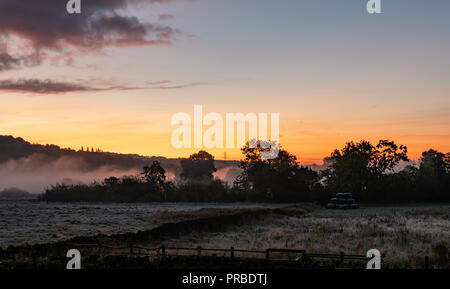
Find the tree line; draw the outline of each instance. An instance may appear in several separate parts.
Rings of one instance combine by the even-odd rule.
[[[445,154],[432,149],[423,152],[418,166],[409,165],[399,171],[395,169],[401,161],[408,161],[407,147],[388,140],[381,140],[375,145],[365,140],[358,142],[348,142],[343,149],[333,151],[325,160],[326,168],[320,171],[314,171],[307,167],[299,165],[296,157],[280,147],[278,157],[274,159],[263,159],[260,154],[268,149],[259,144],[254,148],[247,143],[241,150],[244,156],[239,166],[242,171],[232,185],[213,177],[215,170],[214,157],[206,151],[200,151],[180,161],[182,172],[177,183],[167,180],[166,172],[159,161],[155,161],[150,165],[144,167],[139,175],[119,178],[111,177],[100,183],[96,182],[89,185],[69,185],[57,184],[46,189],[39,199],[45,201],[94,201],[117,202],[279,202],[283,203],[296,202],[313,202],[325,204],[334,193],[341,192],[351,192],[360,203],[450,202],[450,153]]]

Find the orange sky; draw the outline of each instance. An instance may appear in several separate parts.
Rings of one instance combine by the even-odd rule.
[[[319,163],[335,149],[343,147],[347,141],[390,139],[407,146],[410,158],[417,159],[423,151],[432,148],[444,152],[450,152],[450,31],[449,2],[436,0],[431,6],[424,1],[401,0],[386,4],[383,15],[368,15],[363,4],[347,3],[332,5],[326,0],[282,2],[265,0],[231,1],[172,1],[168,3],[134,5],[134,1],[122,0],[90,7],[88,2],[82,15],[68,17],[63,7],[49,5],[56,0],[41,0],[49,4],[0,12],[0,134],[21,137],[28,141],[74,148],[93,147],[113,152],[172,157],[185,157],[199,149],[175,149],[171,144],[171,118],[175,113],[184,112],[192,115],[194,104],[202,104],[205,112],[218,112],[224,119],[226,113],[280,113],[280,143],[304,164]],[[241,159],[240,150],[208,149],[218,159],[222,159],[226,150],[228,159]],[[89,26],[95,19],[90,12],[109,20]],[[15,5],[16,1],[4,0],[0,5]],[[34,24],[24,15],[32,11]],[[103,37],[98,37],[95,27],[100,27]],[[120,3],[129,3],[126,10]],[[35,30],[32,25],[39,25],[41,29]]]
[[[121,101],[111,102],[106,105],[96,99],[108,98],[103,92],[94,94],[86,93],[69,96],[50,96],[10,95],[15,102],[22,102],[15,107],[3,108],[0,118],[2,134],[9,134],[22,137],[31,142],[55,144],[65,147],[77,148],[88,147],[100,148],[105,151],[174,157],[185,157],[199,149],[176,149],[172,147],[170,140],[174,127],[169,124],[173,114],[180,111],[188,113],[193,117],[193,107],[183,104],[186,107],[168,108],[164,111],[150,106],[139,107],[139,104],[127,104]],[[309,112],[307,107],[303,109],[299,107],[299,111],[304,110],[305,116],[296,115],[288,109],[280,112],[280,138],[282,146],[297,156],[303,164],[319,163],[336,148],[342,148],[347,141],[366,139],[374,143],[381,139],[391,139],[399,143],[407,145],[410,158],[417,159],[422,151],[432,148],[445,152],[450,152],[449,117],[444,109],[435,108],[414,112],[398,112],[394,106],[388,109],[374,109],[377,113],[372,115],[363,113],[347,114],[339,111],[339,106],[330,102],[327,107],[332,107],[337,111],[319,113]],[[207,149],[218,159],[222,159],[227,151],[227,159],[240,159],[241,155],[238,149]],[[218,107],[213,104],[204,105],[204,114],[215,111],[208,107]],[[227,107],[217,111],[225,118],[225,112],[236,112]],[[248,109],[242,109],[243,113],[252,112]],[[67,98],[71,98],[71,104],[67,103]],[[48,101],[54,104],[48,107]],[[124,109],[116,108],[119,104]],[[269,113],[274,111],[262,111]]]

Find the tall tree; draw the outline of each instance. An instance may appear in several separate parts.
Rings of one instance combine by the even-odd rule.
[[[423,174],[427,174],[439,178],[445,177],[449,172],[449,153],[445,154],[432,149],[423,152],[419,169]]]
[[[167,193],[171,191],[172,187],[172,183],[166,181],[165,169],[161,165],[159,161],[153,161],[152,166],[145,166],[141,175],[145,182],[146,182],[147,188],[150,192],[159,192],[161,197],[162,202],[167,200]]]
[[[200,151],[197,153],[193,154],[187,159],[181,160],[181,166],[183,171],[181,175],[182,178],[190,180],[209,180],[213,179],[213,173],[217,170],[214,165],[214,157],[206,151]]]
[[[449,159],[450,153],[445,154],[432,149],[423,152],[420,161],[420,165],[417,174],[417,184],[418,188],[422,194],[422,201],[446,201],[450,200],[450,172]]]
[[[149,183],[155,184],[159,186],[161,186],[165,183],[166,179],[165,172],[164,168],[161,165],[159,161],[154,161],[150,167],[148,166],[144,166],[143,171],[142,173],[141,171],[141,175],[146,182]]]
[[[307,168],[298,166],[297,158],[279,146],[279,150],[278,157],[271,159],[265,159],[261,157],[261,153],[270,150],[262,146],[259,141],[255,147],[251,147],[249,141],[241,150],[245,158],[240,164],[240,168],[243,170],[235,182],[235,186],[246,191],[251,191],[260,196],[264,196],[269,199],[282,202],[307,200],[312,187],[317,181],[317,173]]]
[[[334,151],[327,160],[329,165],[325,170],[321,172],[325,182],[330,190],[343,191],[351,192],[364,200],[368,200],[374,196],[370,196],[380,183],[384,175],[394,171],[395,166],[401,161],[407,161],[407,148],[403,145],[397,145],[392,141],[384,140],[380,140],[376,147],[367,141],[362,140],[358,143],[348,142],[343,149]]]

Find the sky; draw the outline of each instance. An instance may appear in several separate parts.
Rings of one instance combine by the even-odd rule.
[[[408,156],[416,160],[424,150],[433,148],[443,152],[450,152],[450,2],[446,0],[382,0],[382,14],[367,14],[365,0],[131,0],[82,0],[82,14],[66,13],[66,0],[5,0],[0,1],[0,134],[21,137],[31,142],[54,144],[78,149],[82,146],[100,148],[105,151],[174,157],[187,157],[199,148],[177,149],[171,145],[171,136],[175,128],[170,122],[174,113],[183,112],[193,115],[193,105],[202,104],[204,112],[229,113],[280,113],[280,144],[305,164],[319,163],[336,148],[341,148],[349,141],[389,139],[408,146]],[[217,158],[240,159],[242,154],[237,149],[207,149]]]

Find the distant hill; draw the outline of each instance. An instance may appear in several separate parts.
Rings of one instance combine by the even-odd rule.
[[[71,149],[62,148],[56,145],[50,145],[32,144],[19,137],[5,136],[0,136],[0,165],[9,161],[14,160],[30,158],[30,166],[37,167],[41,164],[51,163],[60,159],[70,160],[74,165],[74,169],[86,172],[93,171],[99,168],[106,166],[113,168],[125,170],[140,168],[156,160],[160,161],[163,166],[168,169],[178,170],[180,159],[170,159],[163,157],[147,157],[134,154],[123,154],[107,152],[98,152],[78,151]],[[239,163],[235,161],[216,161],[216,166],[218,169],[231,166],[235,166]]]
[[[35,199],[36,197],[37,196],[33,195],[26,191],[16,188],[9,188],[1,191],[0,192],[0,200],[15,200],[24,199],[22,200],[29,199]]]

